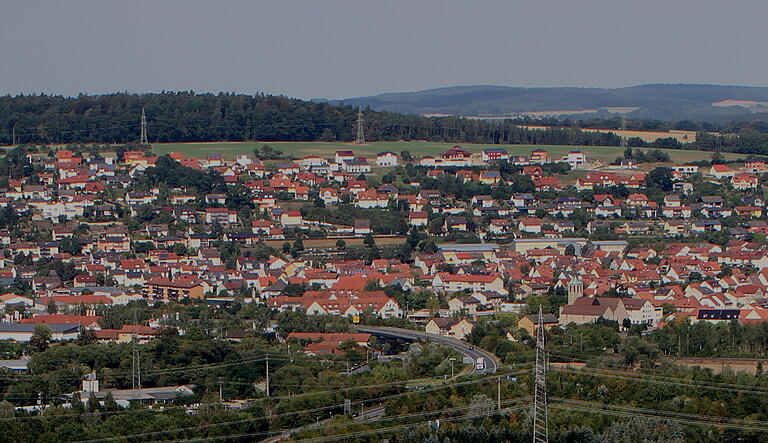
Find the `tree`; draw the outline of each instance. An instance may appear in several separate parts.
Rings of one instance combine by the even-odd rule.
[[[52,336],[52,332],[46,325],[39,324],[34,327],[33,335],[30,338],[29,344],[32,348],[38,352],[42,352],[48,349]]]
[[[685,434],[681,425],[672,422],[661,420],[652,420],[645,418],[640,418],[632,417],[625,421],[617,421],[608,428],[599,441],[618,443],[632,443],[636,442],[651,443],[683,443],[685,440]]]
[[[143,254],[148,252],[154,249],[154,245],[152,242],[148,241],[146,242],[136,242],[132,243],[132,249],[135,253],[139,254]]]
[[[95,334],[92,330],[88,329],[89,330],[83,330],[76,341],[79,346],[84,346],[92,344],[97,343],[97,340]]]
[[[176,243],[170,250],[179,256],[184,256],[188,255],[189,252],[187,246],[181,243]]]
[[[71,409],[77,413],[77,414],[81,414],[86,411],[85,410],[85,405],[84,405],[79,392],[75,392],[72,397],[71,402]]]
[[[97,411],[101,409],[100,404],[95,395],[94,392],[90,392],[87,404],[87,408],[89,412],[93,412]]]
[[[336,241],[336,245],[337,249],[342,250],[344,250],[346,247],[346,242],[342,239],[340,239]]]
[[[106,398],[105,396],[104,405],[104,409],[107,411],[116,411],[121,409],[120,407],[114,399],[112,392],[108,392]]]
[[[659,349],[655,344],[636,336],[629,336],[622,341],[619,347],[619,351],[624,357],[624,363],[630,368],[639,363],[645,367],[649,367],[653,365],[659,353]]]
[[[323,132],[320,137],[320,140],[326,142],[331,142],[336,141],[336,137],[332,130],[330,128],[326,128]]]
[[[0,418],[13,418],[15,415],[15,409],[13,405],[8,400],[0,401]]]
[[[59,241],[59,248],[61,252],[68,253],[72,255],[77,255],[80,253],[81,249],[78,239],[75,237],[66,237]]]
[[[366,246],[371,247],[375,246],[375,240],[371,233],[367,233],[369,234],[366,234],[363,241]]]
[[[665,167],[658,167],[649,172],[646,178],[646,185],[649,187],[657,188],[664,192],[668,192],[672,190],[673,182],[672,178],[673,176],[673,172],[671,168]]]

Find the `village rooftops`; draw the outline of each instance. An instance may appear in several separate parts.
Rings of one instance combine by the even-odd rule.
[[[488,252],[495,251],[499,249],[499,245],[492,243],[487,243],[483,244],[477,243],[472,244],[438,244],[437,246],[439,250],[446,252]]]

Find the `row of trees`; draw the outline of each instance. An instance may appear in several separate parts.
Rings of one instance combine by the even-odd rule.
[[[139,138],[141,113],[144,108],[148,117],[148,129],[150,142],[263,141],[350,141],[355,139],[356,109],[350,106],[319,103],[262,94],[254,96],[230,93],[199,94],[189,91],[149,94],[116,93],[97,96],[82,95],[75,97],[40,95],[0,96],[0,145],[23,144],[79,143],[86,142],[116,144],[135,143]],[[378,141],[419,140],[453,142],[599,146],[619,146],[621,138],[611,133],[583,132],[582,128],[598,128],[617,129],[622,126],[618,119],[577,121],[516,119],[499,122],[486,122],[455,117],[435,118],[365,110],[365,134],[367,140]],[[693,147],[700,150],[768,154],[768,125],[764,122],[734,122],[721,126],[705,123],[634,120],[628,122],[628,128],[646,130],[686,129],[698,131],[696,143],[682,144],[673,138],[661,138],[649,144],[634,137],[628,141],[629,146],[665,148]],[[551,126],[544,130],[528,129],[520,126],[525,124]],[[275,157],[268,153],[258,152],[259,156]]]

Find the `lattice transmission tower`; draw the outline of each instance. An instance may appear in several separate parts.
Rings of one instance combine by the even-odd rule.
[[[131,337],[132,341],[132,394],[134,400],[138,400],[137,392],[141,390],[141,364],[140,353],[137,334],[138,324],[136,311],[134,309],[133,315],[135,328]]]
[[[357,121],[356,144],[360,145],[365,144],[364,129],[364,122],[363,113],[361,108],[359,108]]]
[[[626,116],[622,116],[621,125],[622,134],[620,137],[620,146],[625,149],[628,147],[628,137],[626,133]]]
[[[147,122],[144,108],[142,108],[141,123],[140,121],[141,129],[140,139],[139,143],[142,144],[149,144],[147,136]]]
[[[534,411],[533,415],[534,421],[533,443],[548,443],[547,414],[547,400],[546,381],[547,359],[545,347],[545,331],[543,319],[542,309],[540,304],[539,309],[536,333],[536,353],[534,383]]]

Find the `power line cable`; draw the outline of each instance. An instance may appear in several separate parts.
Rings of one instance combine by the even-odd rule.
[[[163,435],[166,433],[177,432],[184,430],[196,430],[203,429],[214,426],[221,426],[233,424],[240,424],[260,420],[299,414],[303,414],[324,411],[330,409],[335,409],[343,407],[344,403],[309,409],[287,412],[264,417],[252,418],[226,422],[182,428],[178,428],[173,430],[159,431],[154,432],[111,437],[102,439],[89,440],[78,442],[81,443],[103,443],[118,440]],[[408,392],[352,402],[353,405],[362,404],[368,401],[382,401],[409,395],[421,394],[435,390],[481,382],[498,378],[503,376],[491,376],[481,379],[464,382],[447,383],[430,389],[415,390]]]

